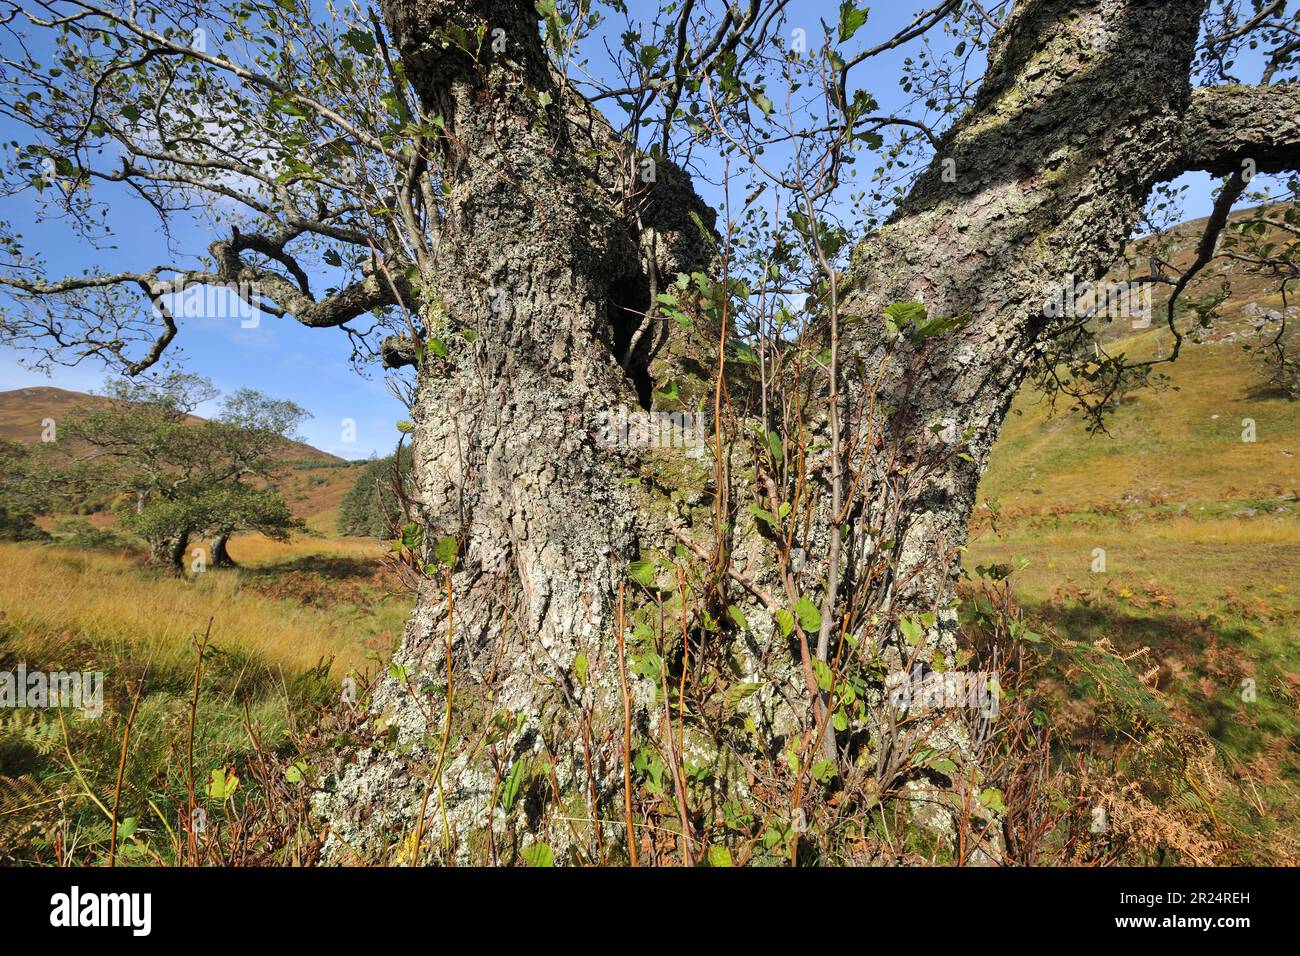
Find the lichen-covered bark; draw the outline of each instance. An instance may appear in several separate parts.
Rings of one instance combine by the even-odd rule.
[[[149,562],[177,573],[183,570],[186,553],[191,535],[190,530],[186,529],[170,535],[148,539]]]
[[[1248,169],[1258,172],[1277,172],[1295,169],[1300,154],[1300,90],[1294,82],[1282,85],[1263,87],[1239,86],[1200,88],[1193,90],[1181,124],[1179,140],[1170,154],[1170,172],[1175,174],[1194,169],[1224,175]]]
[[[386,18],[426,110],[446,122],[442,174],[446,193],[434,267],[424,279],[420,312],[431,336],[447,343],[446,359],[427,351],[419,369],[414,443],[417,493],[428,542],[453,534],[461,544],[450,604],[440,574],[429,579],[395,660],[404,676],[383,681],[374,710],[393,727],[397,745],[420,752],[403,760],[379,749],[356,752],[325,801],[334,829],[350,846],[375,851],[409,831],[437,760],[439,729],[416,698],[443,675],[450,627],[456,700],[465,707],[519,720],[507,760],[532,752],[553,760],[559,786],[569,788],[580,759],[576,697],[594,693],[615,714],[617,662],[610,652],[616,585],[637,553],[645,519],[617,451],[601,443],[608,416],[621,406],[638,407],[638,371],[648,360],[656,329],[624,370],[622,359],[649,303],[650,274],[701,268],[707,251],[689,212],[713,221],[683,175],[666,163],[656,164],[651,182],[628,159],[602,118],[555,81],[541,46],[532,2],[467,2],[386,3]],[[460,756],[436,772],[461,850],[487,822],[494,777],[481,754]],[[444,41],[449,23],[486,39],[477,60]],[[579,688],[572,674],[580,652],[592,660],[589,687]],[[444,844],[440,814],[429,823],[433,843]],[[483,728],[461,728],[470,739]]]
[[[858,392],[871,387],[887,351],[891,359],[876,402],[893,409],[871,461],[872,507],[898,509],[899,562],[886,587],[893,587],[892,605],[900,610],[950,606],[976,489],[1010,401],[1057,328],[1043,306],[1073,275],[1079,283],[1096,280],[1112,265],[1137,221],[1152,187],[1177,167],[1191,91],[1188,76],[1204,4],[1197,0],[1029,0],[1016,5],[989,51],[989,69],[974,105],[942,140],[934,161],[887,224],[854,251],[846,311],[863,321],[849,324],[846,343]],[[932,316],[959,318],[961,328],[917,345],[888,341],[879,317],[882,307],[897,301],[920,301]],[[936,642],[949,653],[954,649],[956,614],[942,612]],[[910,471],[932,475],[916,483],[899,479]]]

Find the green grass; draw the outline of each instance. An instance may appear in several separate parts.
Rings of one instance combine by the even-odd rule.
[[[253,542],[232,551],[247,567],[180,578],[141,567],[133,556],[32,544],[0,543],[0,670],[71,670],[104,672],[104,715],[88,720],[74,711],[0,711],[0,860],[24,863],[105,863],[110,832],[102,805],[111,805],[123,735],[140,677],[145,681],[131,734],[120,819],[135,818],[139,827],[122,848],[122,862],[176,861],[171,832],[187,801],[188,730],[199,639],[211,619],[210,643],[204,655],[194,739],[194,762],[200,802],[212,815],[229,809],[201,792],[212,771],[231,768],[244,781],[236,802],[255,821],[268,815],[255,806],[270,797],[257,783],[257,770],[269,765],[270,779],[285,787],[280,768],[298,758],[298,744],[328,709],[337,707],[346,675],[372,673],[385,664],[410,612],[411,598],[389,593],[370,546],[349,551],[344,541],[319,540],[314,554],[306,541],[288,545],[278,557],[268,542]],[[280,793],[274,805],[282,811],[291,804]],[[292,845],[281,819],[279,836]]]
[[[1140,390],[1129,394],[1107,425],[1109,433],[1088,438],[1079,415],[1065,411],[1055,417],[1039,392],[1026,388],[1015,400],[981,488],[981,498],[997,498],[1009,509],[1069,505],[1111,505],[1126,499],[1213,502],[1224,498],[1294,496],[1300,484],[1300,404],[1270,393],[1262,386],[1263,376],[1254,360],[1243,353],[1240,340],[1185,344],[1178,362],[1158,367],[1169,380],[1166,386]],[[1151,358],[1159,341],[1168,355],[1171,335],[1164,329],[1148,331],[1117,346],[1132,359]],[[1242,441],[1243,419],[1255,420],[1255,442]],[[1241,330],[1241,324],[1228,321],[1219,334]]]

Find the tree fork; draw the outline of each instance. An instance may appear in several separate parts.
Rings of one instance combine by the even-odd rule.
[[[455,339],[448,364],[420,367],[415,423],[418,494],[428,540],[447,535],[457,540],[455,661],[457,694],[491,693],[489,712],[524,715],[509,756],[555,753],[551,777],[565,793],[578,792],[580,759],[562,729],[592,697],[616,717],[624,709],[617,668],[608,666],[617,591],[627,562],[672,527],[657,527],[622,480],[629,467],[590,437],[613,402],[637,400],[620,364],[615,307],[628,280],[644,273],[640,249],[655,249],[659,276],[705,261],[686,228],[664,244],[665,226],[699,204],[686,183],[640,236],[620,213],[614,168],[586,155],[579,139],[609,137],[603,120],[550,72],[532,4],[519,0],[384,4],[386,22],[425,110],[442,118],[448,133],[440,144],[446,203],[438,224],[435,298],[459,326],[475,331],[472,344]],[[1205,0],[1024,0],[1009,13],[989,48],[987,73],[972,106],[939,141],[933,162],[888,221],[855,250],[841,293],[841,315],[858,318],[838,331],[846,447],[867,450],[852,483],[862,504],[845,537],[839,587],[847,598],[872,589],[885,614],[879,637],[904,657],[896,619],[934,614],[921,648],[953,662],[957,649],[956,584],[979,481],[1015,390],[1074,316],[1054,316],[1043,306],[1070,277],[1093,282],[1113,265],[1156,184],[1188,169],[1231,172],[1248,159],[1262,171],[1300,166],[1300,105],[1290,89],[1192,91],[1189,77]],[[343,846],[381,848],[417,825],[469,859],[471,834],[492,825],[496,780],[458,757],[442,770],[449,823],[411,819],[423,793],[418,764],[373,747],[353,754],[321,801]],[[422,594],[390,676],[380,683],[372,711],[416,752],[433,727],[404,675],[438,674],[446,625],[441,594],[432,586]],[[939,336],[887,331],[880,316],[888,306],[909,301],[952,327]],[[873,565],[885,540],[898,543],[884,579],[853,575]],[[603,665],[582,690],[570,678],[578,654],[595,659]],[[611,798],[627,783],[615,754],[598,785]],[[482,40],[469,49],[438,42],[445,23]],[[862,407],[889,410],[883,422],[861,415]]]

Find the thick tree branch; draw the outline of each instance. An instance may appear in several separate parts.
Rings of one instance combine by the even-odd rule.
[[[1194,89],[1184,120],[1183,131],[1171,163],[1171,173],[1191,170],[1204,170],[1216,175],[1225,175],[1247,169],[1251,172],[1278,172],[1300,169],[1300,84],[1283,84],[1275,86],[1227,86]]]

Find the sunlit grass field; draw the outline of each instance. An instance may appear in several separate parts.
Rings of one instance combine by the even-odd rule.
[[[1177,362],[1156,367],[1169,381],[1130,393],[1107,423],[1107,434],[1088,437],[1081,417],[1062,407],[1056,416],[1040,393],[1026,387],[1014,402],[981,487],[981,497],[999,499],[1006,509],[1101,505],[1111,506],[1128,500],[1215,501],[1295,495],[1300,489],[1300,405],[1265,389],[1259,368],[1242,350],[1241,323],[1230,323],[1212,340],[1200,346],[1187,342]],[[1117,347],[1134,359],[1144,360],[1171,352],[1171,335],[1164,329],[1140,334]],[[1254,425],[1254,441],[1242,441],[1247,420]]]
[[[104,676],[104,716],[85,720],[76,712],[0,711],[0,862],[103,864],[111,836],[103,808],[116,790],[121,746],[130,718],[130,755],[123,783],[123,817],[141,821],[133,841],[120,846],[121,863],[174,861],[181,852],[174,821],[187,802],[189,750],[200,792],[212,774],[228,772],[251,782],[268,760],[291,762],[321,714],[339,707],[349,676],[361,684],[386,664],[413,604],[409,594],[393,592],[379,562],[384,546],[369,540],[307,536],[279,543],[254,535],[233,539],[228,550],[239,568],[199,571],[192,551],[184,577],[145,567],[139,550],[92,550],[55,544],[0,542],[0,669],[101,671]],[[259,780],[258,799],[270,799],[266,786],[286,786],[273,769]],[[311,832],[302,831],[281,852],[296,860]],[[297,832],[277,817],[286,834]],[[221,802],[201,804],[216,812]],[[200,666],[199,647],[208,634]]]
[[[1087,435],[1081,417],[1063,410],[1053,417],[1042,397],[1029,388],[1018,396],[983,483],[972,538],[965,564],[969,575],[996,564],[1014,569],[1011,579],[1017,599],[1039,626],[1069,641],[1108,640],[1150,672],[1150,684],[1173,716],[1210,734],[1239,791],[1217,810],[1295,860],[1300,840],[1300,405],[1263,389],[1261,372],[1241,350],[1240,324],[1226,323],[1209,344],[1186,346],[1177,364],[1164,367],[1168,387],[1130,394],[1108,423],[1108,434]],[[1134,357],[1168,352],[1168,332],[1151,330],[1121,344]],[[1061,700],[1080,699],[1086,690],[1062,675]],[[1254,423],[1254,441],[1243,441],[1245,419]]]
[[[327,575],[338,559],[375,560],[375,548],[349,549],[308,539],[286,545],[263,540],[236,540],[229,549],[236,561],[248,561],[248,570],[208,571],[182,580],[142,569],[128,556],[0,542],[0,607],[12,632],[8,651],[45,659],[58,647],[90,647],[110,658],[148,660],[161,669],[189,667],[192,657],[189,638],[212,622],[212,641],[221,648],[242,654],[292,675],[329,659],[339,674],[373,665],[372,658],[400,628],[409,604],[385,596],[381,588],[351,595],[358,603],[340,603],[326,608],[297,602],[289,595],[274,598],[257,589],[259,567],[266,574],[271,562],[297,561],[299,568],[310,571],[313,561]]]

